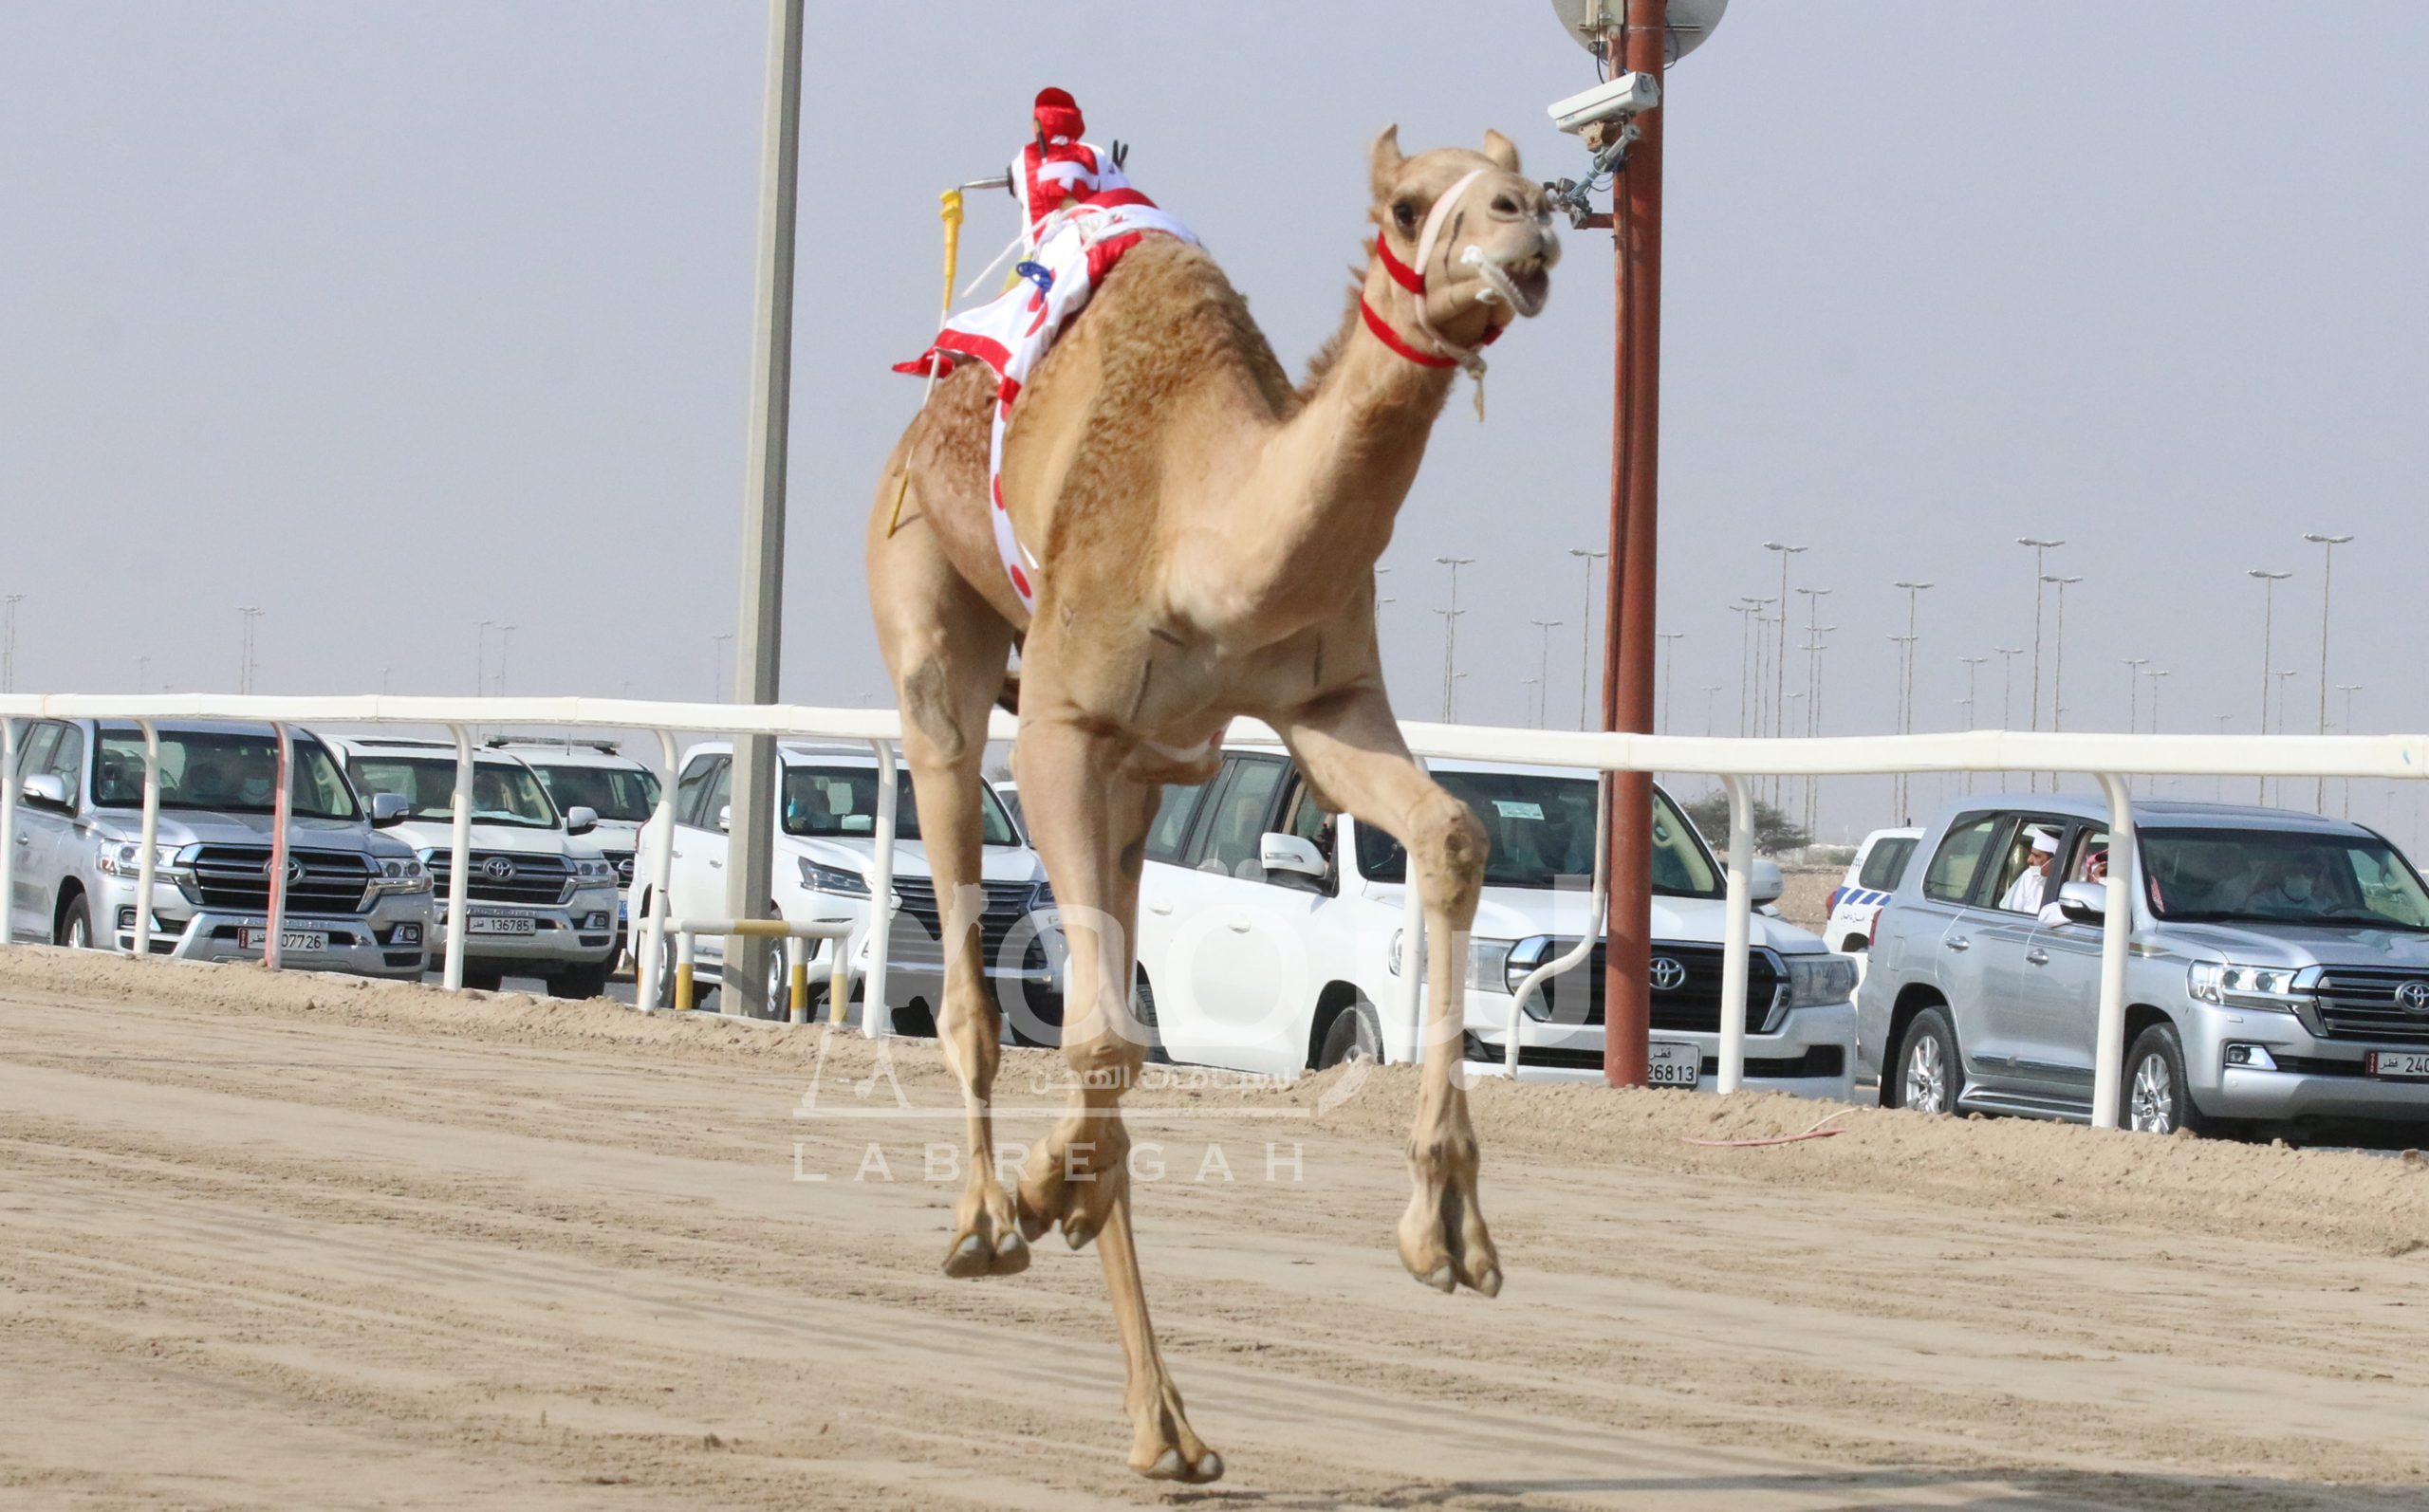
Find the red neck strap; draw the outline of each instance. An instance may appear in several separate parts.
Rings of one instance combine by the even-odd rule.
[[[1378,315],[1362,296],[1359,305],[1366,326],[1381,342],[1398,355],[1416,364],[1428,368],[1446,369],[1456,367],[1458,363],[1453,359],[1426,354],[1408,343]]]
[[[1404,289],[1422,295],[1426,287],[1422,273],[1400,261],[1392,251],[1385,237],[1379,232],[1376,241],[1377,253],[1388,275]]]

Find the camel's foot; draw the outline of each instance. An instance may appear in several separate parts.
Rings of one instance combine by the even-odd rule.
[[[1143,1411],[1134,1407],[1134,1445],[1128,1463],[1133,1470],[1146,1478],[1195,1484],[1211,1483],[1222,1477],[1223,1459],[1197,1437],[1186,1420],[1179,1393],[1168,1379],[1161,1380]]]
[[[1119,1117],[1073,1114],[1032,1148],[1025,1161],[1018,1189],[1019,1232],[1032,1243],[1059,1223],[1067,1245],[1075,1250],[1085,1246],[1103,1228],[1122,1188],[1129,1138]]]
[[[944,1265],[946,1275],[958,1279],[1011,1275],[1025,1270],[1029,1263],[1030,1251],[1016,1221],[1011,1197],[991,1172],[981,1172],[981,1179],[967,1187],[957,1207],[955,1226]]]
[[[1398,1226],[1398,1245],[1404,1266],[1415,1278],[1447,1294],[1463,1284],[1488,1297],[1497,1295],[1503,1280],[1477,1198],[1478,1153],[1473,1132],[1461,1127],[1429,1137],[1420,1134],[1412,1144],[1410,1163],[1414,1184],[1412,1200]]]

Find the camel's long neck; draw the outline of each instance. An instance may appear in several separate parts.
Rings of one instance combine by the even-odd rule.
[[[1279,637],[1336,613],[1347,593],[1363,582],[1390,539],[1394,522],[1418,470],[1431,428],[1442,411],[1456,371],[1413,363],[1360,325],[1352,327],[1332,369],[1301,410],[1264,437],[1236,492],[1221,502],[1184,555],[1186,610],[1212,629],[1233,625]],[[1380,278],[1369,278],[1369,304],[1396,321],[1406,309],[1395,292],[1387,304]]]

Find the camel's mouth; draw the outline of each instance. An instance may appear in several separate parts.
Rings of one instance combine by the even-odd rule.
[[[1548,301],[1550,282],[1549,267],[1544,258],[1532,257],[1506,267],[1486,258],[1477,259],[1475,267],[1490,287],[1520,316],[1531,318],[1541,313]]]

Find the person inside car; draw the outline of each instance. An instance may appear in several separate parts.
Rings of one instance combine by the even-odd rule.
[[[2030,832],[2030,851],[2026,866],[2010,885],[1997,905],[2003,911],[2037,914],[2041,910],[2046,883],[2056,851],[2056,838],[2046,829],[2035,829]]]

